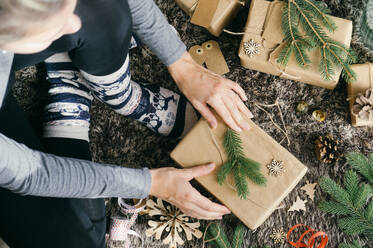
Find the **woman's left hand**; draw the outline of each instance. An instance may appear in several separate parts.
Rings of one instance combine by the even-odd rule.
[[[217,128],[217,121],[210,109],[209,106],[215,110],[229,127],[237,131],[248,130],[250,127],[248,123],[243,118],[241,112],[250,118],[254,117],[243,102],[247,100],[244,90],[236,83],[212,72],[197,64],[187,51],[181,58],[173,64],[167,67],[169,71],[179,88],[192,104],[210,124],[213,128]]]

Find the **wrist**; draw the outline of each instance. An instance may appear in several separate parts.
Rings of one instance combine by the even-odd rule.
[[[174,79],[177,84],[180,80],[179,79],[184,73],[189,66],[186,65],[194,64],[195,63],[189,52],[186,51],[179,60],[178,60],[174,63],[168,66],[168,70],[171,75]]]

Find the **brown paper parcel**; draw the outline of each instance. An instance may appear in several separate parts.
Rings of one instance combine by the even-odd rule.
[[[212,34],[217,37],[221,34],[223,30],[232,20],[243,6],[243,3],[238,0],[219,0],[219,2],[214,15],[210,23],[204,23],[200,25],[207,26],[207,30]],[[192,16],[198,4],[199,0],[176,0],[176,2],[188,15]],[[195,24],[199,25],[198,20]]]
[[[243,67],[286,78],[329,89],[334,89],[338,82],[342,70],[337,68],[333,79],[329,81],[324,81],[318,69],[320,58],[320,54],[319,49],[314,49],[308,53],[313,62],[308,69],[303,69],[298,66],[294,54],[290,59],[288,65],[285,67],[276,62],[284,36],[282,32],[281,21],[282,9],[285,3],[281,1],[270,2],[263,0],[252,0],[245,29],[245,34],[242,39],[239,51],[239,56]],[[352,33],[352,22],[347,20],[331,16],[338,27],[334,34],[325,30],[329,37],[344,44],[349,47]],[[244,42],[249,42],[251,39],[260,45],[259,49],[260,53],[251,57],[246,55],[243,46]]]
[[[360,64],[352,65],[352,69],[356,72],[357,80],[353,82],[348,84],[348,95],[351,117],[351,121],[353,126],[373,126],[373,121],[363,120],[353,113],[353,106],[355,102],[356,97],[359,93],[363,93],[367,90],[373,87],[373,63],[368,63],[364,64]]]
[[[244,152],[247,157],[257,161],[262,164],[262,173],[267,179],[267,187],[259,186],[248,180],[248,184],[250,193],[248,200],[243,200],[239,198],[236,191],[228,184],[219,185],[217,182],[217,173],[222,165],[222,159],[225,163],[227,159],[223,145],[223,139],[227,126],[218,117],[218,127],[212,130],[204,119],[201,119],[171,153],[171,156],[177,163],[186,168],[208,163],[213,162],[216,164],[216,168],[211,174],[195,179],[225,205],[249,228],[254,229],[258,227],[273,213],[283,200],[294,188],[306,173],[308,169],[290,153],[250,120],[248,122],[252,128],[248,131],[244,131],[240,135],[243,142]],[[267,164],[271,163],[272,159],[284,161],[285,173],[276,177],[268,175]]]

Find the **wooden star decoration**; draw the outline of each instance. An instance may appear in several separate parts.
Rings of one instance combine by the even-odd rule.
[[[298,196],[297,195],[297,199],[293,204],[288,211],[289,212],[293,211],[297,211],[300,212],[300,210],[306,211],[306,208],[305,203],[307,203],[307,200],[303,200]]]
[[[313,201],[314,201],[315,188],[317,184],[318,183],[311,183],[308,181],[306,181],[306,184],[302,187],[300,188],[305,191],[306,195]]]
[[[285,241],[286,235],[284,231],[283,232],[283,228],[279,229],[273,229],[273,231],[271,235],[270,234],[270,238],[272,238],[273,239],[275,244],[283,243]]]
[[[199,230],[200,224],[199,222],[191,222],[191,218],[182,213],[179,209],[174,206],[169,204],[165,205],[162,200],[158,198],[156,202],[151,199],[147,200],[146,206],[149,216],[160,216],[155,220],[149,220],[148,225],[151,227],[145,231],[146,236],[149,237],[155,235],[156,240],[162,239],[163,244],[169,245],[169,248],[177,248],[178,245],[183,245],[184,241],[180,235],[184,231],[187,241],[191,240],[193,236],[199,239],[202,237],[202,232]],[[165,231],[165,234],[163,239],[162,235]]]
[[[253,39],[250,39],[249,42],[244,42],[244,45],[243,43],[245,54],[249,56],[250,58],[257,54],[259,54],[259,50],[260,44],[253,41]]]
[[[283,161],[278,161],[274,159],[273,159],[270,164],[267,165],[267,167],[269,171],[269,175],[272,176],[276,176],[281,175],[284,171],[285,173],[284,164],[283,166]]]

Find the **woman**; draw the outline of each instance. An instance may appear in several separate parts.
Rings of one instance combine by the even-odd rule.
[[[142,198],[151,195],[164,199],[177,206],[186,214],[201,219],[218,219],[230,212],[226,207],[212,202],[203,196],[190,185],[189,181],[196,177],[206,175],[214,169],[213,164],[182,170],[168,167],[159,169],[132,169],[90,162],[91,158],[88,146],[89,110],[92,95],[114,108],[118,113],[135,118],[155,131],[167,135],[180,136],[188,130],[195,120],[196,113],[186,99],[173,92],[154,86],[144,86],[129,79],[128,54],[133,33],[149,46],[167,67],[177,85],[189,101],[214,128],[217,122],[209,107],[213,108],[231,128],[239,131],[248,129],[248,125],[241,116],[241,112],[253,117],[242,101],[246,99],[245,93],[238,84],[214,74],[195,63],[187,52],[184,45],[176,35],[152,0],[2,0],[0,4],[0,49],[5,51],[0,74],[6,75],[6,58],[14,54],[5,98],[1,99],[0,122],[0,236],[12,247],[104,247],[105,213],[102,197]],[[51,83],[50,98],[47,107],[44,138],[40,140],[27,123],[12,96],[8,92],[14,78],[14,70],[38,63],[45,60],[49,79]],[[0,87],[0,94],[5,87],[7,79],[3,75]]]

